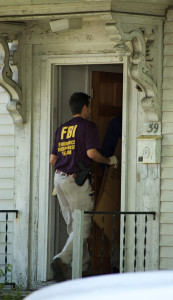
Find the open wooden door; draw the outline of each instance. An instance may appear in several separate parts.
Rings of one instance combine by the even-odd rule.
[[[118,73],[102,72],[92,71],[92,87],[93,91],[92,106],[92,120],[97,126],[99,133],[100,141],[102,145],[109,123],[112,119],[122,113],[122,101],[123,79],[123,74]],[[116,179],[116,186],[119,185],[118,189],[116,188],[112,179],[112,174],[113,170],[106,170],[105,174],[99,164],[93,163],[92,167],[93,177],[93,189],[95,193],[95,209],[104,208],[104,211],[110,211],[110,207],[112,207],[112,210],[120,210],[120,206],[121,198],[120,194],[121,178],[121,172],[117,173],[116,178],[118,175],[118,180]],[[107,233],[104,238],[104,251],[103,258],[101,258],[101,229],[99,225],[99,218],[95,219],[94,230],[93,246],[92,257],[92,269],[94,274],[100,273],[100,262],[102,259],[102,274],[111,273],[111,242],[109,238],[109,228]],[[105,195],[104,188],[105,181],[109,188],[113,190],[109,193],[114,196],[109,196],[109,206],[108,203],[108,199]],[[116,247],[119,248],[119,235],[120,233],[118,229],[116,232]],[[119,140],[118,147],[118,151],[116,148],[115,154],[117,150],[121,160],[121,143]],[[116,202],[116,205],[113,204]]]

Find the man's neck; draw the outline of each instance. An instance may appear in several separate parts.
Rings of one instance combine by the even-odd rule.
[[[72,116],[75,117],[80,117],[84,119],[86,118],[81,114],[76,114]]]

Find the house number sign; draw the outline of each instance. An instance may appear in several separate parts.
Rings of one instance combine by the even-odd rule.
[[[145,131],[144,129],[144,134],[149,135],[161,135],[161,123],[159,122],[147,122],[149,123],[145,123],[144,127]]]

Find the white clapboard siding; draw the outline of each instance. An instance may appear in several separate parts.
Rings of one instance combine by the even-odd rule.
[[[163,134],[162,141],[162,145],[173,145],[173,134],[168,134],[170,135]]]
[[[171,32],[172,34],[172,22],[168,22],[168,20],[165,24],[164,31],[167,33]]]
[[[7,210],[13,210],[14,208],[14,206],[13,199],[9,200],[10,199],[4,199],[0,200],[0,209]]]
[[[7,147],[0,147],[0,156],[2,157],[5,156],[3,157],[9,156],[10,157],[14,157],[14,147],[13,146],[9,146]]]
[[[9,114],[7,110],[5,105],[3,104],[5,103],[0,102],[0,114],[4,114],[8,115]]]
[[[166,201],[173,201],[173,191],[166,191],[162,190],[161,193],[161,202]]]
[[[0,134],[0,147],[9,146],[15,147],[14,146],[14,135],[5,135],[1,136]]]
[[[167,32],[165,35],[164,39],[164,43],[167,44],[173,44],[173,37],[172,32]]]
[[[162,128],[162,134],[171,134],[173,131],[173,123],[163,123]]]
[[[0,87],[0,210],[9,210],[14,208],[14,128],[13,121],[10,115],[5,106],[7,101],[9,97],[5,91]],[[13,214],[8,214],[8,222],[6,222],[6,213],[0,213],[0,264],[2,269],[5,268],[5,257],[8,264],[12,264],[13,260],[13,254],[12,256],[13,248],[13,226],[14,228],[13,219],[14,218]],[[6,246],[6,230],[8,235],[8,243]]]
[[[161,247],[160,253],[160,257],[167,257],[168,259],[168,257],[172,258],[173,247]]]
[[[165,212],[172,213],[173,211],[173,201],[171,202],[165,202],[167,201],[163,202],[162,201],[160,210],[161,212]]]
[[[8,189],[10,188],[6,189],[0,189],[0,202],[1,204],[1,200],[13,200],[13,195],[14,193],[13,189]],[[3,209],[1,206],[0,204],[1,209]]]
[[[10,215],[11,215],[9,212],[8,216],[9,220],[7,221],[8,223],[8,232],[11,233],[13,232],[13,219],[10,219]],[[1,232],[4,233],[6,232],[6,221],[0,221],[2,226],[1,227]],[[5,216],[7,214],[1,213],[2,214]]]
[[[8,227],[8,243],[12,243],[12,233],[9,232],[9,225]],[[5,241],[5,232],[3,233],[1,233],[1,237],[2,241]]]
[[[169,236],[169,234],[172,238],[173,227],[173,224],[160,224],[160,232],[161,236]]]
[[[161,177],[162,179],[166,179],[167,178],[168,179],[172,179],[173,169],[173,168],[162,168],[161,171]]]
[[[5,167],[9,168],[10,167],[14,167],[14,157],[9,157],[5,156],[7,157],[0,157],[0,168],[4,168]]]
[[[173,119],[173,112],[172,111],[170,112],[163,112],[162,117],[162,122],[165,123],[172,123]],[[172,79],[172,87],[173,85],[173,77]]]
[[[171,55],[164,57],[163,65],[166,66],[173,66],[173,56]],[[164,96],[163,99],[165,99]]]
[[[163,96],[162,94],[163,101],[168,100],[168,101],[172,99],[172,90],[168,90],[167,89],[163,90]],[[170,56],[169,55],[169,60],[170,58],[171,57],[173,61],[173,56]],[[165,63],[165,60],[164,61]],[[166,62],[167,64],[167,61]]]
[[[167,168],[172,168],[173,166],[173,157],[164,157],[163,155],[162,160],[161,166]]]
[[[173,221],[173,213],[169,212],[171,213],[164,212],[161,212],[160,221],[161,224],[172,224],[173,223],[172,219]]]
[[[163,69],[163,78],[172,78],[173,76],[173,67],[169,66],[165,67]]]
[[[10,189],[14,187],[14,179],[13,178],[11,179],[0,179],[0,189],[6,189],[10,188]]]
[[[172,57],[172,45],[164,45],[164,55],[169,56],[171,55]],[[166,34],[166,33],[165,32],[165,34]]]
[[[14,144],[14,126],[13,121],[9,113],[6,108],[6,104],[9,98],[9,97],[5,91],[1,87],[0,92],[0,209],[8,210],[9,209],[13,209],[14,207],[13,198],[14,200],[14,161],[15,157]],[[0,220],[0,227],[1,225],[0,233],[2,232],[1,219]],[[10,214],[9,217],[11,217]],[[1,213],[0,216],[1,218]],[[9,231],[9,226],[8,229]]]
[[[162,179],[161,182],[161,189],[162,191],[165,190],[163,191],[167,190],[169,191],[173,190],[173,180],[171,179]]]
[[[163,91],[162,98],[162,136],[163,134],[162,143],[162,147],[161,176],[161,188],[160,221],[160,270],[166,270],[173,269],[173,10],[170,9],[168,12],[167,17],[164,28],[164,48],[163,71],[163,83],[162,87]]]
[[[12,119],[9,115],[10,114],[7,114],[3,113],[5,114],[0,114],[0,125],[5,125],[5,124],[9,125],[13,124],[13,120]]]
[[[169,100],[171,101],[167,100],[164,100],[163,103],[162,107],[162,111],[166,111],[164,112],[169,111],[173,111],[173,101]],[[173,126],[171,122],[170,124]],[[167,133],[166,131],[165,133]]]
[[[173,155],[173,146],[164,145],[166,146],[164,146],[163,144],[162,149],[162,156],[167,157],[172,157]]]
[[[5,125],[0,124],[0,135],[3,135],[1,136],[6,135],[10,135],[14,134],[14,125],[12,124],[8,125],[10,124],[3,124]]]
[[[165,246],[173,247],[173,236],[171,235],[162,235],[160,239],[160,245],[164,247]]]
[[[7,168],[5,168],[1,167],[0,170],[0,178],[11,178],[9,179],[14,178],[14,168],[13,167],[9,168],[11,167]]]
[[[171,258],[160,258],[160,270],[172,270],[173,268],[173,259]]]
[[[0,103],[6,105],[6,104],[9,100],[9,96],[8,95],[2,87],[0,90]]]

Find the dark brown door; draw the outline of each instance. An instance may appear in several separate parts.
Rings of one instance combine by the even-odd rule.
[[[117,73],[102,72],[94,71],[92,74],[92,82],[93,96],[91,104],[92,106],[92,120],[97,126],[99,133],[100,141],[102,145],[102,143],[108,127],[110,120],[122,112],[122,96],[123,78],[123,74]],[[94,177],[94,186],[93,186],[95,193],[95,200],[97,204],[98,196],[103,175],[102,171],[99,165],[94,163],[93,165]]]
[[[123,74],[118,73],[100,72],[94,71],[92,74],[92,87],[93,91],[92,108],[92,120],[97,126],[99,134],[101,145],[107,130],[109,124],[111,120],[116,116],[122,113],[122,101],[123,79]],[[93,189],[95,192],[95,208],[100,207],[105,210],[110,210],[110,206],[115,210],[120,210],[120,191],[114,191],[115,187],[113,181],[108,179],[110,175],[108,175],[108,170],[104,171],[100,168],[99,164],[93,163],[92,167],[93,175]],[[104,245],[100,245],[103,240],[102,232],[99,219],[96,220],[99,221],[94,223],[94,230],[92,258],[92,268],[94,274],[100,273],[104,274],[106,273],[110,273],[111,269],[111,239],[109,239],[109,228],[107,232],[108,234],[104,236]],[[105,181],[109,185],[109,189],[112,189],[109,194],[111,195],[115,194],[114,197],[109,196],[109,206],[108,203],[108,198],[104,196],[105,186]],[[115,239],[119,242],[119,232],[116,231],[116,235]],[[116,181],[116,185],[121,185],[121,182]],[[116,207],[111,201],[116,201]],[[116,173],[120,180],[121,176],[120,171],[118,176]],[[120,145],[118,150],[121,156]],[[107,225],[112,223],[108,220]],[[111,171],[109,169],[109,174]],[[117,248],[117,241],[116,246]]]

